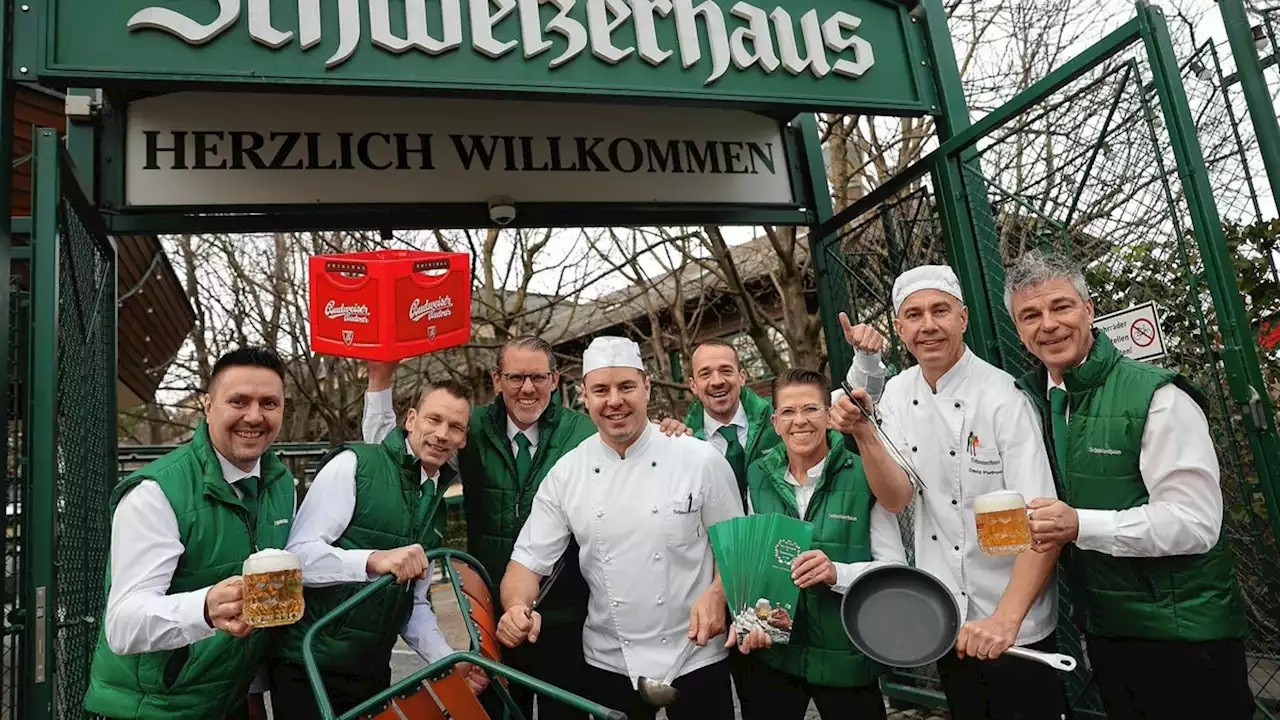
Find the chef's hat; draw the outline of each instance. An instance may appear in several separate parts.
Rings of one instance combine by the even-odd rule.
[[[921,265],[903,273],[895,280],[892,291],[892,298],[895,315],[900,311],[902,305],[911,294],[923,290],[939,290],[953,296],[963,304],[963,297],[959,281],[953,270],[948,265]]]
[[[593,339],[583,356],[583,376],[597,369],[613,367],[625,367],[645,371],[638,344],[629,339],[615,336],[600,336]]]

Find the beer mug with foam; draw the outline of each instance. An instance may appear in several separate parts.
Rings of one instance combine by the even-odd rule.
[[[242,567],[245,619],[256,629],[292,624],[303,617],[304,607],[302,575],[300,561],[295,554],[280,549],[266,549],[250,555],[244,562]]]
[[[1032,547],[1029,525],[1029,518],[1024,498],[1018,491],[1003,490],[984,494],[974,499],[972,508],[975,516],[979,548],[986,554],[999,556],[1020,554]]]

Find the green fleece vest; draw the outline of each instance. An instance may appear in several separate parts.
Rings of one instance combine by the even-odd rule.
[[[321,462],[322,466],[343,451],[353,451],[357,457],[355,506],[348,527],[332,545],[345,550],[389,550],[418,543],[428,552],[440,546],[447,520],[443,496],[455,476],[449,465],[442,468],[435,492],[422,482],[419,459],[407,450],[405,429],[397,428],[378,445],[351,442],[334,450]],[[314,641],[315,660],[322,671],[362,677],[378,677],[386,673],[395,641],[413,609],[413,583],[392,584],[324,629]],[[304,588],[305,617],[284,631],[279,653],[288,661],[302,664],[302,642],[309,627],[363,587],[362,582],[319,587]]]
[[[780,444],[781,440],[771,422],[773,408],[770,400],[763,398],[747,387],[743,387],[738,398],[748,419],[748,432],[744,452],[748,467]],[[686,414],[684,423],[698,439],[707,440],[705,425],[704,407],[700,400],[695,400],[690,406]],[[739,490],[742,497],[746,497],[748,481],[745,477],[741,482]]]
[[[242,562],[256,549],[285,548],[294,509],[294,481],[291,473],[271,451],[261,456],[261,486],[255,522],[224,478],[206,426],[202,420],[191,440],[130,475],[113,489],[109,505],[112,515],[125,494],[146,479],[157,483],[173,509],[184,550],[178,561],[167,594],[195,591],[241,573]],[[99,633],[84,704],[88,712],[114,718],[150,718],[169,720],[218,720],[243,703],[268,641],[268,633],[256,632],[241,640],[221,631],[206,639],[175,650],[119,656],[108,647],[104,631]],[[111,573],[108,566],[105,594],[109,594]]]
[[[1082,609],[1085,633],[1102,637],[1193,642],[1245,636],[1241,597],[1224,531],[1215,547],[1200,555],[1147,558],[1122,558],[1071,546],[1065,560],[1074,603]],[[1139,466],[1141,442],[1151,400],[1156,390],[1172,382],[1204,406],[1202,395],[1185,378],[1169,370],[1123,357],[1105,334],[1095,333],[1095,342],[1084,364],[1064,373],[1069,412],[1066,467],[1054,467],[1060,498],[1074,508],[1116,511],[1143,505],[1150,501]],[[1040,410],[1048,448],[1053,448],[1046,370],[1041,364],[1018,381]]]
[[[841,596],[825,584],[801,590],[790,642],[759,653],[760,660],[770,667],[815,685],[831,687],[866,687],[874,684],[888,669],[857,651],[849,640],[841,621]],[[804,518],[813,525],[813,549],[822,550],[834,562],[848,563],[870,561],[870,514],[875,502],[864,474],[861,460],[847,449],[844,438],[836,432],[828,432],[829,451],[823,473],[818,480]],[[795,488],[784,479],[788,470],[786,448],[780,444],[748,468],[749,490],[753,512],[757,514],[777,513],[798,518]]]
[[[520,531],[530,514],[534,497],[543,479],[561,457],[597,432],[588,415],[561,406],[556,392],[537,422],[539,440],[534,452],[531,471],[523,485],[518,481],[515,462],[507,432],[507,412],[501,394],[492,404],[473,409],[469,427],[467,444],[459,453],[459,468],[465,483],[464,501],[467,529],[467,549],[486,569],[496,585],[500,585]],[[563,556],[565,568],[539,608],[544,625],[580,624],[585,620],[589,591],[578,566],[578,546],[572,541]]]

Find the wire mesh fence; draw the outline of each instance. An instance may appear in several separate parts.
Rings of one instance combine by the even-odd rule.
[[[1280,698],[1280,595],[1277,548],[1239,412],[1229,393],[1221,356],[1222,338],[1163,117],[1150,79],[1142,46],[1136,46],[1051,94],[975,145],[976,158],[964,166],[965,193],[979,204],[970,208],[982,256],[998,258],[1002,267],[985,269],[990,305],[1002,326],[996,336],[1002,365],[1015,375],[1027,369],[1031,358],[1012,331],[1000,285],[992,280],[1019,256],[1032,248],[1051,247],[1067,252],[1084,268],[1098,316],[1154,301],[1167,352],[1153,361],[1184,374],[1211,398],[1209,419],[1220,462],[1227,533],[1246,600],[1250,633],[1247,643],[1251,684],[1260,705],[1274,711]],[[1257,188],[1251,132],[1240,123],[1239,107],[1221,85],[1205,82],[1203,77],[1222,65],[1216,47],[1204,46],[1182,64],[1184,82],[1238,272],[1249,269],[1253,283],[1240,282],[1255,320],[1269,305],[1275,274],[1268,240],[1275,232],[1271,220],[1250,231],[1273,205]],[[836,284],[853,321],[870,323],[891,339],[887,362],[892,373],[914,362],[894,336],[890,296],[893,279],[902,271],[922,263],[947,263],[947,249],[928,177],[921,177],[891,200],[863,210],[826,248],[847,276]],[[1102,713],[1085,663],[1064,681],[1078,717]],[[1081,637],[1072,629],[1070,588],[1060,579],[1059,643],[1063,651],[1084,659]],[[900,684],[939,691],[935,672],[929,669],[894,676]]]
[[[116,287],[115,252],[105,236],[91,229],[82,215],[86,208],[64,197],[59,208],[60,250],[57,392],[56,490],[57,545],[55,549],[56,614],[55,663],[55,718],[83,718],[82,703],[105,601],[104,584],[110,538],[108,499],[115,480],[116,340]]]
[[[23,460],[26,435],[24,422],[27,403],[25,375],[29,333],[29,297],[26,292],[11,291],[10,296],[10,320],[7,350],[10,373],[5,398],[8,408],[8,419],[4,491],[5,505],[4,528],[4,581],[0,596],[3,600],[3,616],[0,620],[0,707],[0,719],[15,720],[20,719],[23,640],[22,623],[12,613],[19,606],[22,591],[23,559],[22,544],[24,488],[27,482]]]

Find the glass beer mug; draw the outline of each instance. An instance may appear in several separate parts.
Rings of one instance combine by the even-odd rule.
[[[979,548],[986,554],[996,556],[1017,555],[1032,547],[1029,525],[1029,517],[1024,498],[1018,491],[1003,490],[984,494],[974,499],[972,508],[975,516]]]
[[[294,624],[304,615],[304,604],[301,565],[297,556],[285,550],[267,549],[250,555],[244,562],[242,567],[244,612],[246,621],[256,629]]]

